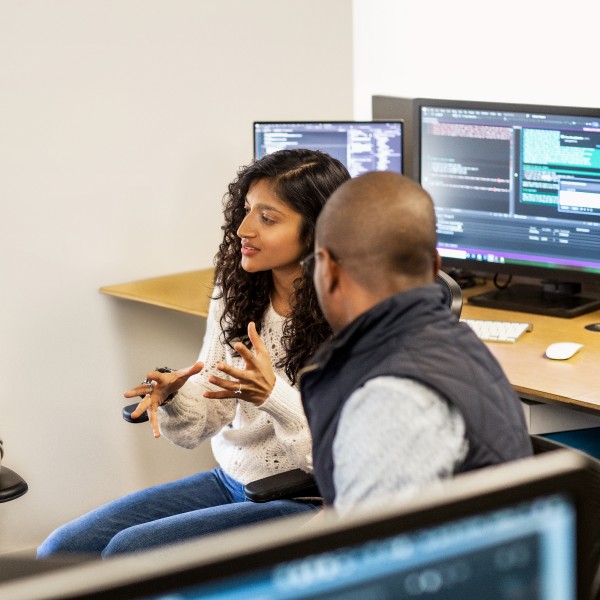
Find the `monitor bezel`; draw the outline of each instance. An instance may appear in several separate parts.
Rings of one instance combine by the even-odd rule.
[[[255,525],[177,545],[130,556],[93,561],[0,586],[0,597],[6,595],[14,600],[29,598],[35,588],[38,600],[62,598],[94,599],[113,598],[149,598],[223,579],[223,575],[239,576],[280,563],[283,555],[286,561],[313,555],[317,546],[319,553],[390,537],[420,528],[433,526],[484,511],[500,509],[524,501],[556,493],[566,494],[573,498],[577,515],[577,598],[585,598],[593,576],[583,558],[589,555],[593,542],[586,520],[593,511],[593,503],[589,497],[591,470],[591,459],[583,454],[569,450],[557,450],[517,461],[464,474],[439,486],[428,489],[412,500],[387,505],[352,515],[343,520],[328,518],[299,527],[306,517],[291,517],[278,520],[270,524]]]
[[[257,133],[256,129],[257,125],[279,125],[283,126],[300,125],[316,125],[320,124],[329,125],[362,125],[391,124],[400,126],[400,145],[401,149],[400,160],[400,165],[401,173],[404,174],[405,168],[405,156],[406,152],[405,135],[405,124],[403,119],[397,118],[393,119],[350,120],[287,120],[283,121],[271,120],[258,120],[253,122],[253,156],[256,161],[257,157]]]
[[[477,100],[426,98],[413,98],[413,121],[414,125],[413,144],[415,155],[415,164],[418,164],[417,175],[417,181],[421,183],[422,171],[422,158],[421,151],[422,129],[421,111],[422,107],[453,108],[513,112],[525,113],[530,112],[538,112],[546,114],[600,118],[600,108],[499,102],[490,102],[482,100]],[[485,276],[492,276],[497,274],[534,279],[540,281],[572,282],[579,284],[598,284],[600,280],[600,274],[568,267],[563,268],[507,263],[492,263],[470,259],[463,259],[444,256],[442,260],[442,266],[446,271],[456,270],[470,272]]]

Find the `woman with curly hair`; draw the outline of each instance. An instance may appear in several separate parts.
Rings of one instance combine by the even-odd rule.
[[[216,469],[133,493],[103,506],[54,531],[38,549],[38,558],[64,553],[96,554],[104,557],[149,549],[252,523],[304,512],[310,517],[319,506],[309,501],[279,500],[256,504],[245,500],[243,488],[246,483],[296,468],[311,471],[311,438],[297,387],[298,370],[332,332],[320,312],[312,280],[303,273],[300,261],[312,252],[316,219],[325,201],[339,185],[350,177],[342,163],[319,151],[297,149],[276,151],[240,170],[225,196],[223,239],[215,259],[215,291],[210,306],[205,335],[198,362],[191,367],[169,372],[151,371],[144,383],[126,392],[125,397],[145,396],[132,416],[137,417],[147,410],[156,438],[161,434],[176,444],[191,449],[210,437],[214,455],[219,465]]]

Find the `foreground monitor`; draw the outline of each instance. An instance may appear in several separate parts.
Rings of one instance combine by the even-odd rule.
[[[438,221],[439,250],[445,267],[494,274],[520,275],[541,280],[540,286],[511,286],[485,295],[472,297],[469,301],[481,305],[571,318],[600,307],[600,299],[579,296],[582,283],[600,281],[600,109],[573,108],[417,98],[414,102],[419,141],[420,183],[434,198]]]
[[[353,177],[369,171],[389,170],[401,174],[403,165],[403,125],[401,121],[392,121],[361,122],[254,122],[254,157],[259,158],[281,149],[304,148],[326,152],[343,163]]]
[[[571,600],[587,598],[590,586],[590,555],[595,535],[590,504],[590,461],[582,454],[562,449],[501,466],[463,475],[439,488],[421,493],[415,501],[392,504],[337,521],[331,518],[301,526],[306,517],[288,518],[134,556],[94,562],[0,586],[0,597],[15,600],[34,597],[39,600],[75,598],[138,598],[168,600],[281,600],[375,598],[446,600],[487,600]]]

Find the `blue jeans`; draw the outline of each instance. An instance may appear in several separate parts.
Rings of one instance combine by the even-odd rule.
[[[70,553],[107,556],[146,550],[155,547],[175,543],[241,526],[304,512],[312,512],[319,508],[318,504],[293,500],[279,500],[263,503],[254,503],[246,500],[243,491],[243,485],[227,475],[221,468],[217,467],[210,471],[197,474],[183,479],[142,490],[108,503],[57,529],[38,547],[37,558]]]

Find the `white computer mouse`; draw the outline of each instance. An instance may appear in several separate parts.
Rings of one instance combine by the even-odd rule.
[[[557,342],[549,345],[546,349],[545,353],[547,358],[555,360],[566,360],[570,358],[580,350],[583,346],[582,344],[571,342]]]

